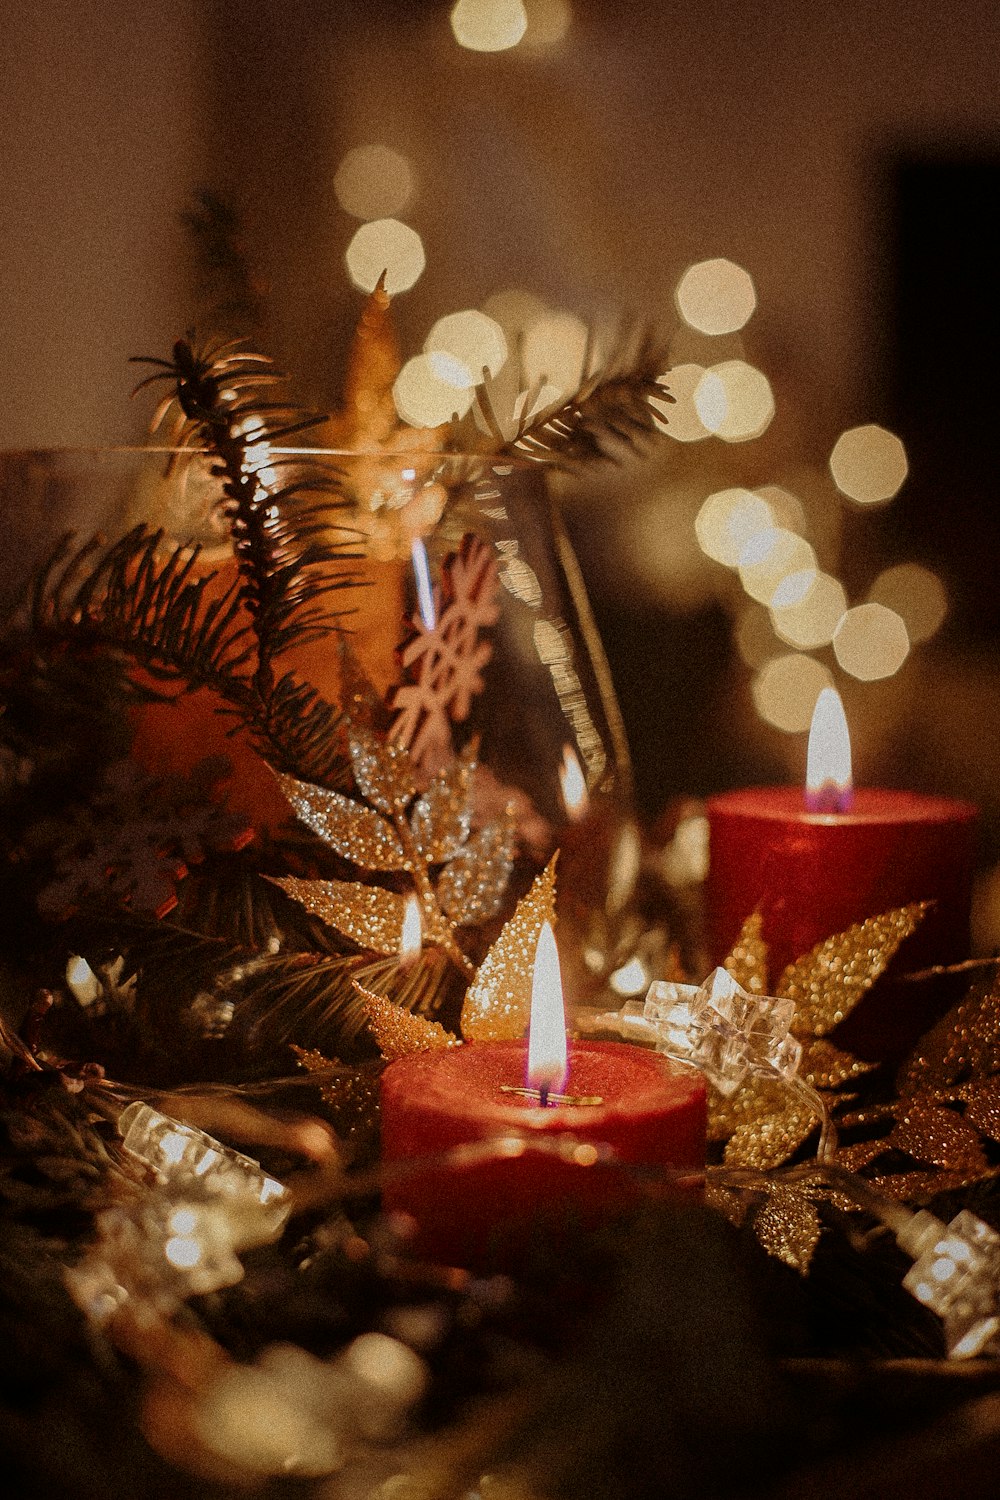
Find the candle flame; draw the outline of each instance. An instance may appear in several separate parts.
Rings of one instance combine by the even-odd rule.
[[[563,748],[559,777],[562,797],[567,816],[570,821],[580,821],[586,814],[589,807],[589,798],[585,778],[578,759],[571,746],[567,743]]]
[[[420,907],[417,897],[411,894],[406,900],[399,949],[399,962],[404,965],[412,963],[420,953],[422,945],[422,925]]]
[[[853,799],[850,737],[841,697],[834,688],[826,687],[819,694],[813,715],[808,744],[805,801],[810,812],[849,812]]]
[[[527,1071],[528,1087],[541,1091],[543,1103],[548,1092],[560,1092],[566,1080],[568,1070],[564,1004],[558,953],[551,924],[544,922],[537,945],[533,975],[529,1028]]]

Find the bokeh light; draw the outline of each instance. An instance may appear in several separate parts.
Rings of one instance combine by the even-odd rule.
[[[847,608],[847,598],[843,587],[839,580],[824,572],[815,573],[810,587],[798,601],[779,608],[773,600],[771,617],[774,631],[783,642],[804,650],[815,649],[829,644]]]
[[[928,568],[914,563],[905,563],[886,570],[878,577],[869,592],[869,600],[892,609],[903,619],[911,642],[917,643],[927,640],[937,632],[946,617],[948,606],[947,594],[940,578]]]
[[[391,296],[406,291],[415,284],[425,267],[425,254],[420,236],[412,228],[393,218],[384,218],[364,224],[356,232],[347,249],[345,258],[352,283],[363,291],[372,292],[384,270],[386,274],[386,289]]]
[[[568,0],[524,0],[524,8],[527,18],[527,26],[523,40],[525,48],[537,51],[544,51],[556,46],[565,38],[571,24],[572,12]]]
[[[907,477],[908,465],[904,446],[897,436],[877,424],[869,424],[846,430],[838,439],[831,453],[829,464],[834,481],[841,493],[860,504],[874,504],[884,502],[894,497]]]
[[[403,420],[415,427],[434,427],[450,421],[452,417],[465,415],[473,401],[472,379],[466,367],[449,356],[421,354],[407,361],[393,385],[393,395],[397,411]],[[457,380],[449,378],[449,374],[456,376]],[[466,384],[456,383],[464,378]]]
[[[483,304],[483,311],[500,325],[508,336],[508,343],[512,344],[518,335],[524,332],[547,315],[548,309],[544,301],[534,294],[520,288],[506,288],[490,295]]]
[[[818,573],[816,554],[811,545],[795,533],[779,526],[757,534],[744,547],[739,566],[740,580],[747,594],[765,606],[785,604],[791,606],[800,603]],[[782,586],[795,575],[795,581],[782,597]]]
[[[833,636],[833,648],[838,662],[844,671],[862,681],[874,681],[893,676],[904,663],[909,652],[910,642],[904,620],[893,610],[877,603],[866,603],[847,610]]]
[[[473,51],[492,52],[506,50],[516,46],[524,35],[528,24],[528,18],[522,0],[458,0],[451,12],[451,25],[455,38],[460,45]]]
[[[694,400],[695,394],[705,373],[703,365],[691,363],[683,363],[670,367],[665,387],[674,398],[673,402],[661,401],[654,397],[650,401],[657,424],[671,437],[680,442],[692,442],[706,439],[711,435],[699,416]]]
[[[442,353],[462,363],[472,374],[473,383],[477,384],[483,379],[483,369],[495,377],[508,359],[508,344],[502,327],[485,313],[470,309],[448,315],[438,320],[431,329],[423,347],[428,354]]]
[[[391,217],[402,211],[413,197],[414,181],[410,164],[402,154],[383,145],[371,144],[353,148],[342,159],[334,178],[334,191],[338,201],[345,211],[358,219],[369,220]]]
[[[581,319],[570,313],[549,313],[535,322],[525,331],[522,356],[525,383],[529,389],[544,382],[567,394],[575,391],[582,382],[589,341],[588,327]]]
[[[761,496],[743,488],[732,488],[710,495],[704,502],[695,521],[695,530],[700,546],[707,556],[730,567],[737,567],[750,544],[763,533],[774,533],[774,517],[769,505]]]
[[[786,488],[775,484],[765,484],[757,487],[757,492],[770,506],[776,524],[798,532],[803,535],[807,534],[808,522],[805,508],[801,500]]]
[[[700,419],[710,432],[728,442],[743,442],[758,437],[766,430],[774,415],[774,399],[768,379],[761,371],[741,360],[728,360],[707,369],[695,393],[694,402]]]
[[[763,607],[755,602],[750,602],[741,610],[734,628],[734,640],[740,657],[749,668],[756,669],[762,666],[779,652],[780,646],[773,627],[770,613]]]
[[[654,410],[655,422],[667,435],[680,443],[699,443],[704,438],[711,438],[711,433],[700,418],[694,400],[694,393],[699,387],[706,369],[704,365],[672,365],[667,373],[666,385],[674,401],[658,401],[654,396],[649,403]]]
[[[756,308],[756,294],[752,278],[745,270],[728,259],[718,258],[695,263],[685,271],[676,289],[675,298],[678,309],[687,324],[700,332],[711,335],[720,335],[735,332],[744,326]]]
[[[758,712],[765,721],[784,732],[799,733],[809,729],[817,698],[824,687],[832,684],[830,671],[812,657],[792,652],[773,657],[760,668],[752,684],[753,699]]]

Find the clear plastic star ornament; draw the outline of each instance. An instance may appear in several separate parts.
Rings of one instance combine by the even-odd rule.
[[[941,1317],[950,1358],[969,1358],[996,1350],[1000,1333],[1000,1236],[969,1211],[963,1210],[947,1225],[928,1212],[918,1212],[899,1239],[902,1247],[916,1259],[902,1284],[917,1299]]]
[[[789,1033],[795,1007],[793,999],[748,994],[726,969],[716,968],[700,987],[659,980],[650,987],[642,1014],[655,1030],[657,1050],[698,1067],[725,1097],[731,1097],[750,1074],[795,1079],[802,1053],[801,1043]]]

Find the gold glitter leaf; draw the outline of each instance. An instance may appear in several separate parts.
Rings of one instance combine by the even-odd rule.
[[[859,1059],[822,1038],[815,1038],[804,1043],[802,1059],[799,1070],[800,1075],[815,1088],[824,1090],[835,1089],[848,1080],[857,1078],[873,1070],[876,1064]]]
[[[929,1168],[909,1172],[887,1173],[875,1176],[870,1180],[875,1188],[911,1205],[920,1206],[931,1201],[941,1193],[958,1190],[997,1175],[995,1171],[979,1173],[967,1173]]]
[[[873,1139],[852,1144],[838,1149],[837,1162],[856,1174],[889,1149],[885,1139]]]
[[[762,1247],[769,1253],[792,1267],[802,1275],[807,1273],[821,1233],[821,1221],[815,1205],[805,1193],[786,1186],[775,1186],[753,1220],[753,1230]]]
[[[416,773],[409,753],[402,745],[382,740],[369,730],[356,724],[351,727],[348,738],[353,772],[359,789],[366,800],[382,813],[391,814],[401,812],[417,793]]]
[[[395,831],[378,813],[334,791],[303,782],[287,774],[279,773],[278,778],[282,790],[300,819],[339,854],[365,869],[384,871],[409,869],[409,862]]]
[[[309,1072],[329,1074],[320,1085],[320,1096],[330,1112],[334,1128],[339,1136],[355,1144],[370,1144],[377,1125],[379,1094],[378,1074],[368,1068],[348,1068],[325,1057],[320,1051],[291,1045],[300,1067]]]
[[[918,1161],[961,1173],[977,1175],[987,1169],[987,1163],[977,1131],[955,1112],[926,1100],[914,1099],[905,1104],[905,1114],[901,1111],[887,1144],[907,1153]]]
[[[962,1091],[962,1096],[966,1101],[964,1120],[993,1141],[1000,1142],[1000,1087],[995,1080],[981,1085],[971,1085]]]
[[[534,962],[538,939],[544,922],[555,923],[555,855],[523,898],[486,956],[465,998],[461,1018],[461,1031],[465,1040],[517,1039],[522,1036],[528,1023]]]
[[[706,1207],[722,1214],[736,1227],[740,1227],[743,1223],[750,1205],[747,1193],[722,1183],[715,1179],[709,1178],[705,1183],[704,1200]]]
[[[474,742],[463,750],[415,803],[411,817],[411,828],[418,852],[428,864],[442,863],[456,855],[469,837],[471,822],[471,783],[476,764],[476,746]]]
[[[901,1094],[911,1094],[922,1088],[933,1087],[944,1088],[966,1078],[977,1079],[1000,1071],[1000,977],[993,976],[988,980],[980,980],[972,986],[966,996],[955,1006],[927,1033],[902,1069],[898,1083]]]
[[[390,1060],[427,1050],[459,1046],[462,1042],[440,1024],[410,1013],[387,999],[358,985],[354,985],[364,1002],[367,1020],[383,1057]]]
[[[499,912],[513,867],[513,856],[516,839],[514,816],[508,812],[501,819],[478,830],[449,862],[442,872],[435,892],[442,908],[457,925],[474,925],[488,920]]]
[[[766,994],[768,979],[768,949],[762,935],[762,915],[759,910],[752,913],[746,920],[732,951],[722,965],[745,990],[752,994]]]
[[[916,929],[927,908],[927,903],[914,903],[866,920],[830,937],[787,967],[777,987],[776,995],[795,999],[796,1012],[791,1031],[799,1037],[820,1036],[831,1030],[847,1016],[884,970],[904,939]]]
[[[272,880],[308,911],[369,952],[390,956],[399,955],[406,902],[405,896],[378,887],[332,880],[306,880],[293,877],[283,877]]]
[[[791,1157],[808,1136],[818,1121],[818,1117],[805,1100],[792,1096],[778,1084],[775,1093],[774,1107],[738,1126],[725,1146],[724,1159],[727,1165],[767,1170],[780,1165]]]

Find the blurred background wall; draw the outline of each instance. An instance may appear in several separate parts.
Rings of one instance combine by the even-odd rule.
[[[994,365],[998,348],[995,207],[1000,159],[1000,25],[995,0],[809,3],[525,0],[529,29],[514,49],[485,53],[457,45],[446,3],[234,0],[1,4],[0,447],[134,441],[150,408],[130,401],[129,353],[166,353],[172,337],[202,315],[209,289],[183,217],[206,188],[235,212],[260,336],[316,400],[335,401],[347,341],[361,302],[343,262],[360,217],[346,208],[337,173],[352,148],[379,144],[404,158],[411,185],[398,214],[422,237],[427,269],[395,306],[406,353],[417,353],[437,317],[461,307],[507,308],[497,292],[525,293],[567,330],[630,316],[662,330],[672,364],[700,368],[743,359],[767,377],[775,413],[753,440],[725,442],[705,431],[570,491],[570,515],[640,762],[639,797],[651,817],[672,797],[740,780],[797,775],[804,753],[794,674],[833,673],[849,702],[861,775],[981,796],[996,826],[997,632]],[[867,680],[844,670],[827,642],[804,648],[775,633],[774,615],[707,551],[695,524],[711,494],[770,486],[777,519],[802,531],[851,606],[893,597],[886,569],[919,564],[934,575],[910,576],[910,648],[900,669]],[[910,473],[893,499],[857,505],[832,480],[828,460],[843,430],[878,423],[903,439]],[[723,256],[752,277],[757,307],[742,330],[708,336],[679,317],[674,293],[687,266]],[[934,611],[945,600],[923,642],[913,610]],[[1000,910],[1000,878],[981,899]]]

